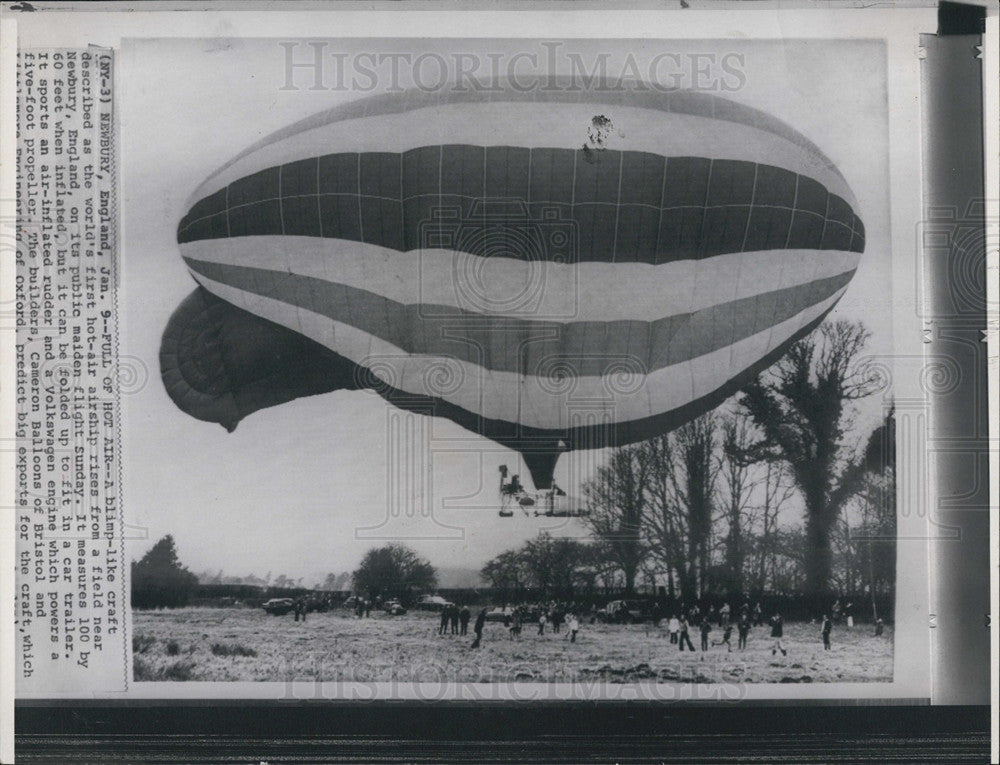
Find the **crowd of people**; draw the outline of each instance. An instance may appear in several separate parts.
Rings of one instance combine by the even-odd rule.
[[[715,647],[725,646],[728,653],[734,650],[732,641],[734,630],[737,636],[736,651],[746,650],[751,629],[767,625],[770,631],[771,653],[787,655],[787,648],[783,645],[784,619],[779,610],[774,608],[767,619],[761,601],[752,604],[746,598],[738,608],[733,609],[728,602],[687,605],[683,602],[676,604],[669,614],[656,603],[650,611],[649,618],[679,651],[706,652]],[[524,603],[492,609],[502,621],[508,640],[520,640],[526,623],[534,623],[537,636],[543,636],[547,632],[563,636],[571,643],[577,642],[582,621],[593,624],[598,620],[599,610],[593,603],[588,609],[585,604],[551,601],[547,603]],[[473,623],[471,606],[448,603],[441,609],[438,635],[467,636],[472,621],[475,637],[471,648],[480,647],[490,607],[481,607]],[[838,598],[819,620],[819,634],[824,650],[831,650],[831,636],[834,624],[842,624],[849,629],[854,628],[854,606],[852,602],[841,603]],[[368,599],[355,595],[351,604],[357,619],[370,617],[372,610],[381,608],[380,598]],[[293,610],[295,621],[305,621],[307,612],[318,609],[304,597],[295,598]],[[875,637],[884,634],[884,621],[880,618],[875,620]],[[695,648],[692,633],[699,635],[699,649]],[[714,641],[711,634],[717,630],[720,638]]]
[[[438,632],[439,635],[449,634],[448,630],[450,626],[450,634],[455,635],[466,635],[471,615],[471,612],[468,606],[464,605],[460,607],[453,604],[448,604],[440,611],[440,624]]]
[[[376,611],[381,604],[381,598],[371,599],[366,599],[356,595],[354,602],[354,610],[356,618],[369,618],[374,604]]]
[[[746,599],[735,613],[725,601],[718,609],[712,604],[703,612],[697,604],[688,608],[683,605],[667,619],[667,631],[671,644],[677,644],[679,651],[696,651],[689,635],[693,631],[700,633],[700,648],[703,653],[711,647],[725,645],[728,653],[733,651],[731,639],[735,627],[738,636],[737,650],[741,651],[746,649],[751,628],[765,626],[764,610],[760,602],[752,606]],[[843,607],[838,599],[833,605],[829,614],[825,614],[819,619],[820,629],[819,635],[825,650],[831,650],[831,635],[834,622],[842,623],[849,629],[854,628],[853,603],[848,603]],[[784,618],[778,609],[765,621],[770,630],[771,653],[787,655],[787,650],[782,643],[784,628]],[[884,634],[884,621],[879,617],[875,623],[875,637]],[[710,635],[716,626],[722,631],[721,639],[710,642]]]
[[[523,622],[527,620],[533,620],[537,622],[537,635],[545,635],[546,626],[550,628],[552,634],[563,634],[571,642],[576,642],[576,637],[580,629],[579,618],[570,604],[554,602],[532,606],[523,604],[512,609],[504,609],[504,623],[509,632],[511,639],[520,637]],[[562,633],[562,628],[565,623],[567,632]]]
[[[669,617],[658,614],[651,620],[678,650],[705,653],[714,647],[725,646],[728,653],[734,650],[732,639],[735,631],[737,639],[735,651],[746,650],[751,631],[756,627],[768,627],[772,655],[787,655],[788,650],[782,642],[784,635],[784,618],[777,608],[766,618],[762,603],[744,600],[738,609],[732,609],[727,601],[717,607],[711,603],[703,609],[697,604],[686,606],[683,602]],[[534,622],[537,636],[543,636],[548,628],[553,634],[564,634],[569,642],[576,643],[582,618],[593,624],[597,619],[597,608],[593,607],[589,610],[563,603],[551,602],[547,604],[525,604],[497,609],[502,615],[504,627],[510,640],[520,640],[526,623]],[[850,629],[854,627],[852,604],[841,605],[839,599],[828,612],[819,619],[819,636],[825,650],[830,650],[833,625],[838,622]],[[448,634],[450,624],[452,634],[465,635],[471,614],[468,607],[451,606],[442,611],[439,634]],[[481,608],[476,619],[474,649],[480,646],[489,608]],[[881,618],[875,621],[875,637],[883,634],[885,625]],[[691,635],[696,632],[699,636],[699,649],[695,647]],[[722,634],[714,641],[711,634],[717,630]]]
[[[533,621],[537,624],[537,636],[545,635],[546,627],[550,627],[552,634],[563,634],[569,642],[575,643],[580,629],[580,621],[576,614],[568,610],[566,604],[552,602],[548,604],[534,605],[521,604],[512,608],[503,607],[500,611],[509,640],[521,640],[524,622]],[[483,630],[489,608],[484,607],[478,614],[474,630],[476,634],[472,647],[477,649],[481,642]],[[561,631],[564,624],[567,631]]]
[[[764,612],[760,601],[751,608],[749,601],[745,601],[734,615],[727,601],[717,609],[711,604],[704,611],[696,604],[688,608],[684,604],[666,620],[666,631],[671,644],[677,644],[679,651],[687,650],[696,651],[689,634],[696,630],[700,636],[700,650],[705,653],[710,647],[725,645],[728,653],[733,651],[732,636],[735,627],[738,636],[737,650],[746,650],[750,629],[764,625]],[[783,618],[776,610],[768,621],[773,641],[772,654],[780,650],[784,656],[787,651],[779,644],[783,633]],[[710,635],[716,626],[722,631],[721,639],[712,641]]]

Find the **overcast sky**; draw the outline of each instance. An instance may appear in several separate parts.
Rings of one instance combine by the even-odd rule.
[[[123,397],[125,433],[125,510],[140,539],[132,543],[131,555],[136,558],[160,536],[174,534],[183,561],[193,570],[220,569],[235,575],[281,573],[311,581],[330,571],[352,570],[366,549],[390,537],[411,545],[437,565],[480,567],[485,560],[549,527],[555,534],[583,534],[577,522],[497,517],[497,465],[517,465],[517,455],[440,419],[416,421],[433,445],[432,490],[412,504],[430,515],[387,520],[387,426],[391,408],[373,393],[341,392],[303,399],[252,414],[232,433],[184,414],[169,400],[159,379],[158,352],[161,335],[173,310],[195,286],[179,255],[174,234],[189,194],[217,167],[256,140],[299,119],[359,95],[331,90],[285,90],[284,51],[277,40],[145,41],[125,44],[121,63],[122,207],[122,352],[148,369],[148,384]],[[879,42],[855,41],[784,43],[674,43],[643,40],[613,44],[573,40],[559,47],[560,62],[574,51],[587,63],[607,51],[609,71],[618,72],[630,50],[644,72],[655,55],[669,53],[741,54],[745,85],[725,96],[775,114],[817,144],[841,170],[857,196],[868,244],[856,276],[831,317],[862,320],[873,332],[872,354],[887,354],[891,350],[885,49]],[[469,52],[489,61],[487,54],[546,53],[538,44],[497,41],[330,41],[328,51],[351,55],[376,50],[396,52]],[[556,481],[576,493],[566,455],[557,468]],[[859,426],[869,428],[877,420],[879,402],[867,404]],[[582,455],[582,465],[594,465],[595,455]],[[408,70],[403,67],[399,83],[407,85]]]

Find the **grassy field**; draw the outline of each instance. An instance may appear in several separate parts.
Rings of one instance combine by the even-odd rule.
[[[746,651],[739,651],[727,652],[725,646],[714,646],[704,654],[678,651],[662,630],[650,625],[583,625],[574,645],[564,635],[537,635],[537,625],[525,624],[520,640],[510,640],[502,623],[487,623],[481,648],[471,649],[472,636],[439,636],[437,615],[417,612],[395,617],[378,613],[360,621],[346,611],[310,614],[306,622],[295,622],[292,616],[273,617],[256,608],[190,608],[133,614],[133,651],[135,680],[249,681],[470,682],[594,682],[628,683],[639,681],[717,683],[862,682],[892,680],[893,628],[877,639],[870,626],[834,627],[831,651],[823,651],[818,625],[790,623],[785,625],[786,656],[772,656],[768,628],[752,629]],[[711,638],[721,639],[721,629],[714,629]],[[697,648],[699,636],[691,635]]]

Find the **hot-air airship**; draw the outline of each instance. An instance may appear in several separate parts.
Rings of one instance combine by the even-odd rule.
[[[841,172],[814,143],[766,112],[718,96],[685,90],[613,89],[596,80],[587,88],[558,88],[548,78],[543,89],[496,85],[485,91],[391,93],[357,100],[305,119],[258,142],[223,165],[196,190],[176,232],[181,254],[197,286],[172,315],[163,335],[160,357],[164,387],[181,411],[231,429],[254,411],[327,391],[373,389],[394,406],[442,417],[519,453],[535,491],[501,477],[501,514],[510,517],[513,506],[578,515],[552,477],[562,452],[630,444],[671,430],[719,405],[819,324],[846,291],[866,242],[857,203]]]

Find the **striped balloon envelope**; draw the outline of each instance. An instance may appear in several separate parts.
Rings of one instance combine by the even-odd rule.
[[[337,388],[373,388],[398,406],[444,417],[522,453],[538,488],[547,488],[561,451],[630,443],[666,432],[718,405],[820,323],[847,289],[864,247],[864,230],[853,195],[840,171],[814,144],[783,122],[759,110],[715,96],[695,92],[556,87],[527,89],[498,85],[486,91],[385,94],[342,105],[272,134],[222,166],[195,193],[177,231],[181,254],[199,288],[175,313],[164,335],[160,360],[167,391],[182,410],[230,428],[253,410]]]

